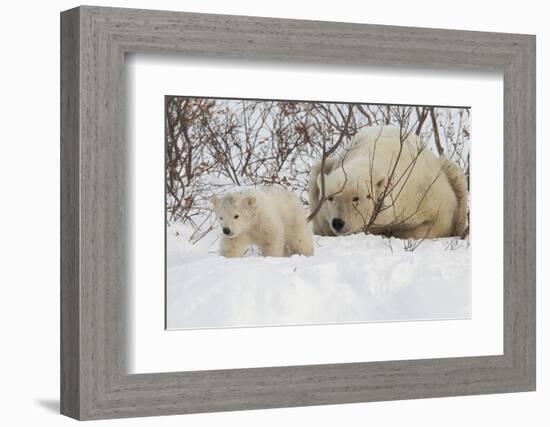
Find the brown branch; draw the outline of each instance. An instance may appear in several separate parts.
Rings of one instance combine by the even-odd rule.
[[[366,118],[369,126],[372,126],[373,122],[371,117],[369,113],[359,104],[356,105],[356,106],[359,112],[360,111]]]
[[[321,176],[321,192],[320,199],[317,205],[306,219],[308,223],[313,220],[313,219],[318,213],[326,200],[325,177],[325,169],[326,159],[332,155],[344,141],[344,137],[347,133],[347,130],[350,122],[353,115],[353,109],[351,105],[347,106],[349,107],[348,115],[344,124],[344,126],[336,143],[328,150],[326,150],[326,146],[323,140],[323,153],[321,161],[321,166],[320,170]],[[342,164],[343,167],[343,161]]]
[[[423,106],[421,111],[419,107],[416,107],[416,112],[418,117],[418,121],[415,133],[418,137],[420,135],[423,125],[427,117],[429,109]]]
[[[439,133],[438,128],[434,107],[430,107],[430,114],[434,136],[436,146],[439,156],[442,156],[444,153],[443,147],[442,147]]]

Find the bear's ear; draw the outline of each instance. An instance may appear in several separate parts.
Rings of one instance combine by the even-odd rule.
[[[322,186],[321,183],[321,177],[322,173],[319,173],[317,176],[317,186],[320,192]],[[326,174],[325,176],[325,181],[326,179]]]
[[[388,182],[388,177],[386,176],[384,176],[380,178],[376,181],[376,188],[377,188],[381,189],[385,187],[387,182]]]
[[[322,178],[323,174],[321,173],[320,172],[317,176],[317,186],[319,190],[320,191],[321,191],[322,185]],[[324,177],[325,183],[325,187],[326,189],[327,182],[331,176],[330,171],[325,171]],[[332,177],[333,177],[336,175],[334,174]]]
[[[376,180],[376,189],[379,191],[385,190],[388,180],[387,176],[384,175]]]

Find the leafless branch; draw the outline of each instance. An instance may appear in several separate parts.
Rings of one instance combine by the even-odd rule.
[[[167,97],[165,106],[166,164],[165,178],[167,221],[180,221],[188,224],[193,228],[192,241],[200,240],[212,228],[213,220],[209,198],[235,186],[250,185],[274,185],[283,187],[299,194],[303,201],[307,200],[307,188],[312,158],[321,160],[320,192],[319,203],[311,207],[310,221],[316,216],[326,200],[325,174],[329,159],[340,158],[339,166],[344,168],[349,151],[345,143],[363,127],[385,125],[400,126],[403,140],[413,134],[427,142],[417,150],[430,149],[440,153],[444,151],[469,175],[470,109],[461,109],[458,114],[448,109],[426,107],[362,104],[341,104],[314,102],[208,99],[208,98]],[[390,167],[387,172],[389,178],[375,211],[395,210],[395,204],[400,196],[400,190],[410,177],[418,156],[416,151],[410,157],[414,160],[397,172]],[[373,233],[380,229],[376,215],[365,218],[366,230]],[[430,133],[425,123],[430,115],[434,131]],[[376,155],[376,143],[372,155],[371,163]],[[398,153],[391,163],[401,160]],[[372,178],[369,186],[374,194]]]

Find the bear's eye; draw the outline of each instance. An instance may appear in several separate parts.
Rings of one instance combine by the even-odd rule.
[[[223,220],[223,217],[218,218],[221,220]]]
[[[371,200],[371,195],[369,194],[367,194],[366,198],[369,200]]]
[[[358,196],[354,196],[356,197],[353,197],[352,201],[354,202],[358,202],[359,201],[359,197]]]
[[[333,201],[333,197],[332,196],[328,196],[330,197],[327,197],[327,200],[331,202]]]
[[[237,215],[234,216],[234,219],[238,219],[239,217],[238,213]]]

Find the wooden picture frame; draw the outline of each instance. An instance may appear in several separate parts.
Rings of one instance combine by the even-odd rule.
[[[80,420],[236,410],[525,391],[535,390],[535,36],[507,34],[263,18],[81,6],[61,13],[61,413]],[[126,374],[126,329],[127,228],[125,222],[126,154],[124,122],[124,59],[126,53],[157,53],[201,57],[256,59],[355,66],[372,65],[503,72],[504,86],[504,260],[503,355],[491,356],[184,372],[144,374]]]

